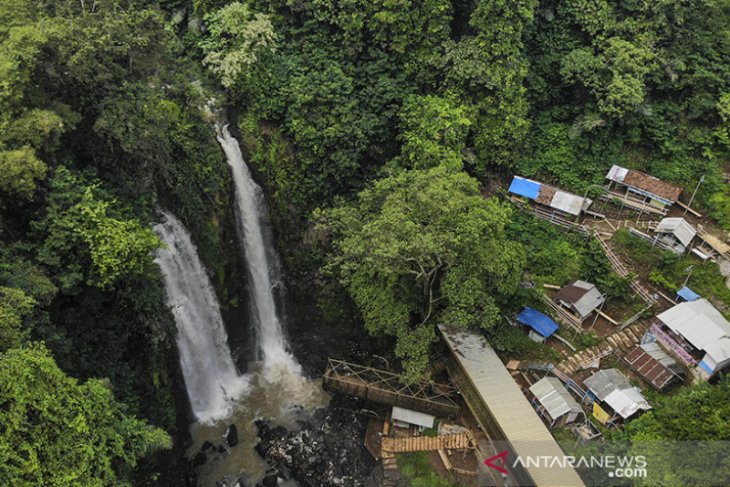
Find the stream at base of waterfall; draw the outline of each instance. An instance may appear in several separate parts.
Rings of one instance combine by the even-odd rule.
[[[307,421],[314,409],[326,406],[330,397],[321,389],[319,380],[308,380],[281,370],[277,382],[268,382],[266,376],[261,369],[262,363],[252,363],[246,376],[249,380],[249,387],[246,393],[233,403],[232,411],[229,417],[213,423],[198,422],[193,424],[190,431],[193,441],[186,456],[193,459],[201,453],[206,442],[215,447],[223,446],[225,450],[213,453],[209,446],[205,461],[198,469],[199,483],[200,487],[213,487],[218,482],[227,481],[229,486],[233,487],[239,479],[244,479],[243,487],[254,486],[266,476],[271,468],[255,449],[258,442],[256,421],[265,420],[275,426],[282,426],[288,430],[298,429],[300,421]],[[230,424],[236,425],[239,443],[231,448],[228,444],[226,434]],[[298,484],[292,482],[281,486]]]
[[[233,177],[239,240],[248,271],[252,321],[256,339],[256,358],[249,364],[248,373],[240,375],[236,372],[216,296],[187,230],[172,214],[162,212],[165,220],[154,227],[165,246],[156,256],[163,274],[168,304],[173,312],[178,330],[177,341],[184,380],[193,412],[197,420],[190,428],[192,443],[187,453],[198,468],[198,484],[202,487],[221,485],[254,485],[265,477],[269,466],[254,449],[258,442],[256,422],[262,420],[271,425],[294,429],[309,417],[316,408],[328,405],[329,397],[321,388],[319,382],[304,378],[301,367],[288,349],[285,332],[276,310],[275,291],[282,285],[277,258],[269,231],[264,226],[266,209],[262,190],[254,181],[245,163],[237,140],[231,136],[226,125],[216,125],[217,138],[224,151]],[[230,425],[236,425],[235,441],[231,442],[228,434]]]

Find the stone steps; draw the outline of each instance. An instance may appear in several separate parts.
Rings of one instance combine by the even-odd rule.
[[[610,335],[600,344],[572,355],[560,363],[557,368],[567,374],[571,374],[579,370],[581,366],[585,366],[598,358],[601,358],[615,351],[627,352],[637,345],[648,328],[648,323],[638,323]]]

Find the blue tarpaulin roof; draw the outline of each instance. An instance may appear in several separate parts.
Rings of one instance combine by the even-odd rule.
[[[533,200],[537,198],[542,184],[537,182],[517,176],[514,176],[511,184],[509,188],[509,192],[520,196],[526,197]]]
[[[519,313],[516,318],[518,322],[528,326],[544,337],[549,337],[558,329],[558,325],[548,316],[532,308],[525,306],[522,312]]]
[[[689,302],[694,301],[702,297],[696,293],[688,287],[684,286],[677,292],[677,296],[683,300]]]

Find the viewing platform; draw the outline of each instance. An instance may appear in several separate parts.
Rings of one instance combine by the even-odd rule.
[[[343,393],[376,403],[419,411],[441,417],[453,417],[459,412],[459,405],[450,398],[458,394],[454,386],[429,382],[423,382],[409,385],[402,382],[400,375],[389,371],[333,359],[329,359],[327,368],[323,376],[323,386],[325,390]]]

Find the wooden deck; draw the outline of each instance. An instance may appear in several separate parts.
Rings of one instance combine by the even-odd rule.
[[[385,452],[398,453],[445,450],[464,449],[471,448],[472,444],[470,436],[465,433],[452,434],[433,436],[418,436],[399,438],[382,438],[381,450]]]

